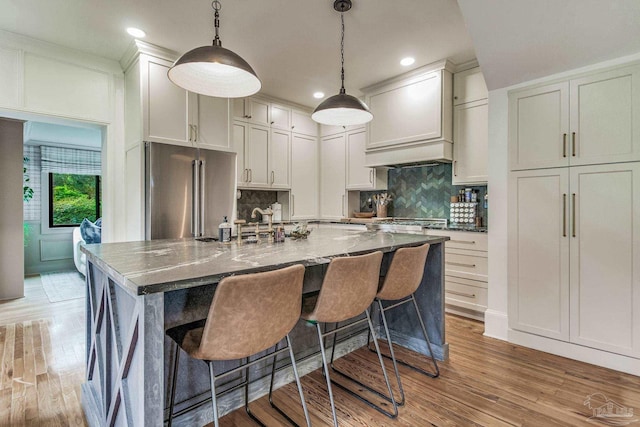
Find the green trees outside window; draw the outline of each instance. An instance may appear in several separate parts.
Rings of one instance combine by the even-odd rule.
[[[85,217],[94,223],[101,215],[100,176],[67,174],[49,173],[49,199],[50,203],[49,210],[49,227],[61,227],[78,226]]]

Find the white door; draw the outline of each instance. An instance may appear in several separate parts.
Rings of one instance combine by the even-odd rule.
[[[459,105],[454,108],[454,133],[452,179],[453,185],[468,184],[486,184],[488,179],[487,165],[488,161],[488,104],[486,99],[484,100]]]
[[[291,160],[291,215],[292,219],[313,219],[318,217],[318,167],[317,138],[315,137],[300,135],[294,133],[292,137]]]
[[[249,178],[248,175],[248,167],[246,163],[247,159],[248,130],[248,126],[244,123],[234,122],[233,127],[233,148],[237,154],[237,178],[238,186],[243,186],[247,184]]]
[[[635,66],[602,73],[571,81],[571,125],[572,153],[570,161],[571,165],[601,164],[635,160],[640,160],[640,67]]]
[[[509,232],[509,318],[510,328],[565,341],[569,340],[569,265],[568,168],[519,172],[512,174],[510,181]]]
[[[339,219],[345,216],[345,208],[346,202],[345,198],[346,168],[345,143],[345,133],[338,135],[322,138],[320,146],[320,216],[324,219]]]
[[[202,148],[209,149],[229,149],[229,99],[223,98],[210,97],[202,95],[191,94],[197,104],[196,111],[198,116],[191,120],[195,127],[195,137],[197,145]]]
[[[571,342],[631,356],[640,356],[640,163],[621,164],[590,166],[571,168],[571,216],[575,219],[571,231]]]
[[[511,170],[517,170],[553,167],[568,166],[569,162],[569,86],[568,82],[564,82],[510,94],[509,99],[509,136],[510,162]]]
[[[269,103],[265,101],[258,99],[250,98],[247,100],[248,104],[249,115],[248,119],[253,123],[268,126],[270,125]]]
[[[248,128],[249,136],[247,154],[247,165],[249,172],[249,176],[247,185],[250,187],[268,187],[270,182],[271,175],[268,166],[269,144],[269,128],[261,126],[249,125]]]
[[[366,128],[358,131],[349,132],[346,134],[347,154],[347,178],[346,189],[369,189],[374,187],[374,169],[365,167],[366,133]]]
[[[290,188],[290,154],[291,132],[272,129],[271,134],[269,157],[270,173],[269,182],[272,188]]]

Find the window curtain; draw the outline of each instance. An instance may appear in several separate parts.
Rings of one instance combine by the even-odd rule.
[[[44,146],[41,147],[41,167],[43,172],[50,173],[54,173],[84,175],[101,175],[101,152],[95,151],[67,148]]]

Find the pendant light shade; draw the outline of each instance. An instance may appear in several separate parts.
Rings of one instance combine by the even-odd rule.
[[[180,57],[168,71],[168,76],[171,81],[182,88],[195,93],[214,97],[233,98],[250,96],[261,90],[261,82],[252,67],[242,58],[232,51],[222,47],[218,33],[220,4],[217,0],[212,3],[215,13],[215,38],[212,46],[202,46],[189,51]]]
[[[315,110],[312,115],[312,119],[319,123],[329,125],[339,125],[344,126],[361,124],[366,123],[372,120],[373,116],[366,105],[362,101],[355,97],[342,92],[323,101]]]
[[[321,103],[314,111],[312,115],[312,119],[320,124],[331,125],[339,125],[344,126],[362,124],[366,123],[372,120],[373,116],[366,104],[355,97],[347,94],[344,87],[344,12],[350,10],[352,6],[351,0],[334,0],[334,9],[341,13],[341,22],[342,26],[341,41],[341,80],[342,84],[339,94],[332,96]]]

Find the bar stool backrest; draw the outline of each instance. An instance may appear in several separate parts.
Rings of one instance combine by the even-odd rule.
[[[206,322],[198,351],[192,356],[206,360],[227,360],[244,358],[272,347],[286,336],[296,324],[301,313],[302,287],[305,268],[301,265],[295,265],[280,270],[226,277],[221,281],[216,289]]]
[[[346,257],[341,257],[332,259],[327,269],[314,310],[307,318],[321,322],[338,322],[350,319],[364,312],[372,303],[376,294],[381,263],[383,255],[379,250],[365,255]]]
[[[428,243],[418,247],[405,248],[401,248],[396,251],[393,257],[382,286],[377,295],[380,300],[398,300],[406,297],[414,293],[420,284],[423,276],[426,260],[430,246]]]

